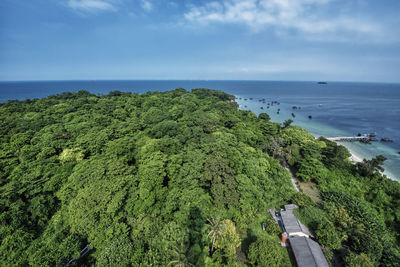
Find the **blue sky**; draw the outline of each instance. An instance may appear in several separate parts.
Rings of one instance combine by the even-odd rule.
[[[214,1],[184,0],[178,1],[152,0],[0,0],[0,80],[71,80],[94,79],[212,79],[367,81],[400,82],[400,0],[226,0]]]

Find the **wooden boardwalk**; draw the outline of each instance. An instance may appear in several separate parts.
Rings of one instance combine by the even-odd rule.
[[[337,137],[327,138],[328,140],[333,141],[346,141],[350,142],[357,141],[366,142],[371,141],[371,138],[368,136],[352,136],[348,137]]]

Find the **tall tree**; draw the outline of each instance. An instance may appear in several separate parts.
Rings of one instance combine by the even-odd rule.
[[[212,241],[211,254],[213,253],[216,239],[220,238],[222,236],[223,232],[223,227],[224,227],[223,223],[219,217],[215,217],[215,218],[208,219],[208,223],[206,224],[209,229],[208,236],[211,240]]]
[[[186,255],[186,248],[184,244],[182,243],[180,243],[180,244],[174,247],[171,252],[172,252],[174,260],[173,258],[173,260],[169,262],[168,266],[179,267],[191,267],[194,265],[190,263]]]

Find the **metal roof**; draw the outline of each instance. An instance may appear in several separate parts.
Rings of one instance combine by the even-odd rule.
[[[293,210],[290,209],[285,211],[281,211],[280,213],[285,230],[289,235],[293,233],[303,232],[304,234],[311,235],[308,229],[302,224],[300,222],[295,215],[294,216]]]
[[[297,209],[299,207],[297,205],[293,204],[288,204],[284,206],[286,211],[291,210]]]
[[[318,243],[309,238],[305,237],[296,237],[298,236],[289,238],[289,241],[294,255],[297,263],[298,267],[330,267]]]

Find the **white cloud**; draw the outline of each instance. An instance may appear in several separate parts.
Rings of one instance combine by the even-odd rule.
[[[153,9],[153,5],[152,2],[151,2],[148,0],[141,0],[140,3],[141,7],[146,11],[151,11]]]
[[[167,3],[168,7],[177,8],[178,6],[178,4],[176,2],[172,1],[168,1]]]
[[[372,36],[376,37],[381,35],[382,27],[379,23],[355,16],[341,11],[340,6],[332,6],[335,0],[224,0],[211,2],[198,6],[191,6],[184,16],[187,21],[200,24],[219,23],[243,24],[257,31],[268,28],[273,28],[278,32],[290,32],[294,31],[301,34],[307,34],[310,39],[317,39],[327,33],[333,34],[341,40],[355,37],[354,34],[361,39],[368,36]],[[333,7],[339,8],[339,10],[334,10]]]
[[[110,1],[104,0],[69,0],[67,3],[68,6],[76,10],[83,11],[91,12],[102,11],[116,11],[117,9],[114,4]]]
[[[123,6],[128,6],[132,4],[130,1],[126,0],[66,0],[67,6],[75,10],[83,12],[88,12],[111,11],[116,11]],[[154,7],[152,0],[135,0],[138,7],[147,12],[152,11]]]
[[[290,24],[294,25],[293,20],[298,18],[309,6],[318,4],[319,5],[325,4],[329,1],[324,0],[320,1],[314,0],[225,0],[223,1],[209,2],[202,6],[194,6],[185,14],[185,18],[191,21],[195,21],[205,23],[213,22],[232,23],[244,23],[251,27],[256,28],[263,26],[274,25],[288,26]]]

